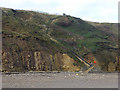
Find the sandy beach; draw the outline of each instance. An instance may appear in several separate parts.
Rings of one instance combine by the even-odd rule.
[[[2,88],[117,88],[118,86],[118,74],[116,73],[91,73],[87,74],[71,72],[61,72],[59,73],[30,73],[14,74],[9,74],[11,75],[3,74],[2,77]]]

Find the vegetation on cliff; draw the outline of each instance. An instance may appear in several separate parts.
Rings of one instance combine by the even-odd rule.
[[[82,57],[86,59],[86,61],[92,61],[96,60],[97,61],[97,65],[96,66],[100,67],[101,70],[108,71],[115,71],[117,67],[117,49],[117,32],[116,25],[118,24],[114,24],[113,28],[110,27],[111,23],[103,24],[99,25],[93,22],[88,22],[78,18],[67,15],[50,15],[45,13],[41,13],[32,11],[16,10],[4,8],[2,8],[2,16],[3,20],[2,27],[3,51],[2,55],[3,57],[2,59],[3,71],[31,71],[29,70],[38,71],[79,71],[80,67],[84,67],[84,64],[77,59],[71,52],[72,51],[73,51]],[[113,64],[115,69],[110,69]]]

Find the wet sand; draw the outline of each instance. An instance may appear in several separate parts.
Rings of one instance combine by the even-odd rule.
[[[30,73],[16,74],[12,74],[8,75],[4,74],[2,76],[2,88],[118,88],[118,73],[91,73],[85,74],[81,73],[69,72],[62,72],[58,73]]]

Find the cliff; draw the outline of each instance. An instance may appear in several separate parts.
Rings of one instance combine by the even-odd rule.
[[[111,23],[105,24],[100,24],[92,22],[88,22],[78,18],[67,15],[63,16],[59,15],[50,15],[46,13],[41,13],[32,11],[18,10],[4,8],[0,8],[2,9],[2,16],[3,20],[2,25],[3,30],[2,31],[2,61],[3,71],[32,71],[78,71],[82,68],[84,68],[84,64],[76,58],[74,54],[70,52],[72,51],[76,53],[87,61],[92,61],[90,62],[97,61],[96,68],[99,67],[101,70],[106,71],[116,71],[118,66],[117,61],[118,63],[117,54],[118,49],[117,40],[117,33],[116,35],[117,30],[116,28],[117,24],[113,24],[111,27]],[[115,32],[113,32],[114,30],[115,28]]]

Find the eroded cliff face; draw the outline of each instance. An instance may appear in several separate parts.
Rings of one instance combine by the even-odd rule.
[[[36,52],[28,51],[23,51],[20,53],[19,54],[14,52],[14,53],[11,54],[10,52],[5,52],[5,50],[2,54],[2,70],[5,71],[9,72],[16,71],[22,71],[20,72],[25,71],[79,71],[80,69],[80,67],[76,66],[75,66],[72,64],[76,62],[66,54],[57,53],[54,55],[52,55],[44,51],[34,51]]]
[[[63,65],[63,69],[66,71],[80,71],[80,66],[74,66],[73,64],[75,61],[66,54],[62,54],[63,58],[62,59]]]

